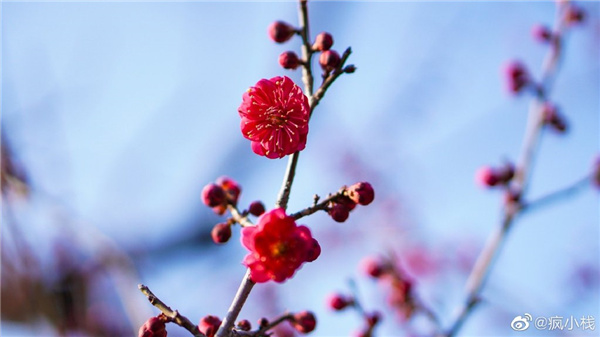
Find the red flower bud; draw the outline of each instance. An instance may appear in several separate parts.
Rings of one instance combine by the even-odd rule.
[[[263,203],[259,201],[255,201],[251,203],[248,210],[249,213],[255,216],[259,216],[263,214],[265,211],[265,207]]]
[[[312,240],[312,244],[311,248],[307,251],[307,255],[306,262],[312,262],[317,259],[320,255],[321,251],[321,249],[320,245],[317,240],[313,238]]]
[[[258,320],[259,329],[260,328],[261,328],[265,327],[269,325],[269,320],[267,318],[263,317]]]
[[[495,185],[499,184],[500,180],[495,170],[488,166],[486,166],[479,169],[476,174],[476,180],[481,186],[490,187],[497,186]]]
[[[356,70],[356,66],[352,64],[345,66],[343,70],[343,71],[350,74],[355,72]]]
[[[164,320],[157,316],[158,317],[152,317],[145,322],[140,328],[138,333],[138,337],[166,337],[167,333]]]
[[[308,311],[301,311],[303,312],[296,313],[293,317],[292,326],[298,331],[302,333],[308,333],[314,330],[316,326],[316,319],[313,313]]]
[[[331,216],[334,221],[339,222],[343,222],[347,220],[349,216],[349,209],[343,204],[338,203],[334,203],[329,207],[328,212],[330,216]]]
[[[211,232],[211,236],[214,242],[218,244],[226,243],[231,237],[232,234],[231,227],[228,223],[220,223],[216,225],[215,225],[212,230]]]
[[[348,195],[351,200],[359,204],[363,205],[367,205],[371,203],[374,199],[374,191],[371,185],[367,182],[359,182],[349,187],[348,191]]]
[[[212,183],[205,186],[202,191],[202,200],[204,204],[210,207],[214,207],[222,204],[225,200],[225,194],[223,189],[219,186],[213,183]]]
[[[521,63],[517,61],[513,61],[506,67],[506,71],[507,81],[509,91],[516,94],[522,91],[530,82],[528,73],[525,67]]]
[[[326,51],[330,49],[333,44],[333,40],[332,35],[326,32],[322,32],[316,36],[314,44],[313,43],[312,49],[316,51]]]
[[[344,205],[349,211],[351,211],[356,207],[356,203],[347,196],[345,195],[338,197],[335,201],[335,203]]]
[[[296,31],[294,27],[287,23],[282,21],[276,21],[269,25],[268,30],[269,37],[274,41],[278,43],[282,43],[287,41],[294,35]]]
[[[544,124],[545,123],[551,127],[556,131],[561,133],[566,131],[567,127],[566,121],[563,116],[559,113],[557,108],[553,105],[547,102],[544,106],[542,111]]]
[[[338,311],[342,310],[354,304],[354,302],[352,298],[339,294],[333,294],[328,297],[327,302],[327,306],[332,309]]]
[[[214,337],[218,329],[221,324],[221,320],[218,317],[210,315],[207,315],[201,319],[198,325],[198,328],[200,332],[201,332],[208,337]]]
[[[512,180],[515,174],[515,169],[513,164],[511,163],[506,163],[504,166],[497,170],[496,169],[496,174],[498,179],[500,183],[507,184]]]
[[[234,205],[236,205],[241,192],[241,188],[239,184],[231,178],[224,176],[217,178],[216,183],[218,185],[220,185],[224,192],[228,202]]]
[[[571,24],[575,24],[583,22],[585,18],[585,11],[582,9],[573,5],[570,5],[566,13],[565,19],[567,23]]]
[[[238,329],[242,330],[243,331],[250,331],[251,329],[251,322],[246,319],[242,319],[244,320],[240,320],[237,324]]]
[[[363,259],[361,263],[361,268],[364,272],[366,274],[374,278],[378,278],[382,276],[388,270],[388,266],[380,261],[376,259],[371,257],[366,257],[368,258]]]
[[[339,55],[336,51],[332,50],[328,50],[323,52],[322,52],[319,58],[319,62],[321,66],[324,71],[328,72],[333,70],[339,66],[341,60]]]
[[[534,26],[532,29],[532,35],[537,41],[544,42],[550,42],[554,37],[554,35],[552,31],[547,26],[539,24],[539,25]]]
[[[280,54],[279,59],[279,64],[285,69],[295,69],[299,66],[300,62],[300,61],[296,53],[292,51],[287,51]]]

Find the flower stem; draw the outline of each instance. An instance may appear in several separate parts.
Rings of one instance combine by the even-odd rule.
[[[255,283],[250,279],[250,270],[248,269],[240,285],[232,303],[228,311],[227,315],[224,319],[217,332],[216,337],[225,337],[229,336],[237,318],[253,287]]]

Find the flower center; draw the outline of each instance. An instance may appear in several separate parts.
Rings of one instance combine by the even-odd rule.
[[[273,108],[269,108],[267,112],[268,114],[267,120],[271,125],[276,126],[282,125],[287,123],[287,117],[281,109],[271,107]]]
[[[278,257],[284,255],[288,250],[288,249],[287,245],[283,242],[278,242],[271,247],[271,252],[273,257]]]

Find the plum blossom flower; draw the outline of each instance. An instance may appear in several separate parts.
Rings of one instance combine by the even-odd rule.
[[[310,109],[307,97],[303,93],[301,89],[289,78],[284,76],[261,80],[254,86],[248,89],[243,95],[243,100],[238,109],[241,120],[241,129],[243,136],[251,141],[252,150],[257,154],[271,159],[280,158],[304,149],[308,131],[308,122],[310,114]]]
[[[278,208],[263,214],[259,219],[256,226],[242,228],[242,244],[251,252],[243,259],[243,264],[249,268],[251,280],[258,283],[262,283],[271,280],[282,282],[292,277],[296,270],[305,262],[313,261],[318,255],[320,248],[316,240],[312,238],[310,231],[306,226],[297,226],[293,217],[286,215],[284,208]]]

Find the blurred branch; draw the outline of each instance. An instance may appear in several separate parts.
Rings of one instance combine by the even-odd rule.
[[[538,85],[534,90],[535,100],[531,103],[528,118],[528,122],[522,146],[521,154],[514,182],[516,186],[516,194],[522,196],[526,193],[529,182],[529,176],[532,170],[535,156],[544,126],[544,119],[543,108],[548,99],[552,81],[556,75],[562,54],[561,43],[566,26],[564,14],[570,4],[565,2],[557,2],[558,8],[554,32],[556,42],[551,44],[551,48],[542,65],[542,75]],[[479,256],[468,278],[466,288],[467,294],[465,302],[460,308],[459,313],[449,329],[443,335],[448,337],[456,335],[471,312],[480,301],[480,294],[489,276],[492,265],[498,255],[516,216],[521,210],[518,205],[506,204],[499,228],[491,235]]]
[[[574,195],[586,188],[591,184],[591,178],[589,175],[580,179],[574,183],[568,186],[552,192],[537,199],[530,202],[524,203],[521,207],[521,212],[537,210],[537,209],[545,207]]]

